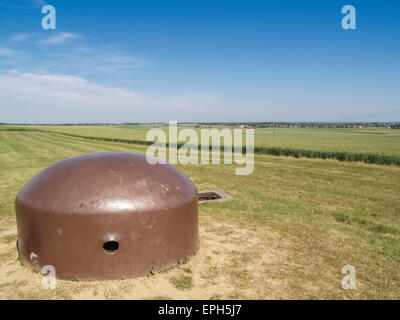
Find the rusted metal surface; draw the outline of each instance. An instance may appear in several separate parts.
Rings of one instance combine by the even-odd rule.
[[[19,192],[16,198],[16,212],[18,232],[18,243],[20,258],[31,265],[34,269],[40,270],[44,265],[51,265],[55,267],[57,278],[68,279],[111,279],[133,277],[145,275],[152,269],[159,270],[192,255],[198,246],[198,234],[197,191],[195,185],[177,169],[167,164],[149,165],[144,155],[129,153],[107,152],[83,155],[60,161],[43,170],[29,181]]]

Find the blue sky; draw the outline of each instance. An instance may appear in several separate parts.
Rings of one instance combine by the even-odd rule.
[[[86,1],[0,0],[0,122],[28,122],[32,123],[91,122],[219,121],[400,121],[400,4],[396,1],[232,1]],[[341,26],[341,7],[350,3],[356,8],[357,30],[344,30]],[[47,3],[56,7],[57,30],[43,30],[41,7]]]

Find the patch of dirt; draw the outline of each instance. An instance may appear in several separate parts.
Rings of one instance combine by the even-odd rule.
[[[0,299],[272,299],[287,298],[289,283],[280,274],[280,269],[286,258],[285,241],[281,239],[279,235],[266,228],[244,228],[242,224],[217,222],[208,217],[199,217],[200,229],[200,246],[198,252],[187,263],[179,265],[166,271],[162,271],[148,277],[107,281],[73,281],[57,280],[57,286],[55,290],[42,290],[42,274],[33,272],[28,266],[22,266],[18,260],[14,241],[10,241],[16,234],[15,222],[9,222],[8,228],[0,233],[0,251],[1,255],[0,272]],[[191,286],[180,286],[176,279],[184,279]]]

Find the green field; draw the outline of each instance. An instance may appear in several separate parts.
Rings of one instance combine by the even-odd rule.
[[[197,186],[199,190],[221,189],[234,196],[234,201],[201,204],[199,208],[200,236],[200,250],[188,263],[145,278],[101,282],[58,281],[57,290],[41,290],[41,275],[34,273],[17,261],[14,201],[17,192],[28,180],[42,169],[58,160],[85,153],[111,151],[146,152],[146,146],[106,141],[99,141],[45,132],[0,131],[0,298],[18,299],[41,298],[91,298],[112,299],[116,298],[189,299],[264,299],[299,298],[311,299],[400,298],[400,168],[356,162],[256,155],[254,173],[248,176],[235,176],[236,165],[177,165]],[[305,148],[342,148],[348,152],[358,147],[361,152],[380,152],[390,155],[399,153],[398,134],[394,131],[345,130],[289,129],[276,130],[274,137],[270,129],[259,129],[255,142],[288,146],[301,144]],[[60,131],[79,135],[141,140],[145,135],[145,127],[46,127],[39,129]],[[357,289],[345,290],[341,287],[342,267],[349,264],[356,268]]]
[[[300,128],[255,128],[255,153],[264,154],[326,159],[330,158],[345,161],[355,161],[379,164],[400,165],[400,130],[380,128],[346,129]],[[161,128],[167,132],[168,128],[166,125],[140,125],[96,126],[0,126],[0,130],[18,129],[23,130],[38,130],[56,132],[62,134],[83,136],[87,138],[94,138],[108,141],[112,140],[122,142],[145,142],[147,132],[153,128]],[[200,132],[199,126],[191,125],[183,125],[178,128],[193,128]],[[217,129],[222,129],[222,126],[216,126]],[[182,144],[186,141],[178,141]]]
[[[364,153],[373,153],[393,155],[400,155],[400,130],[392,129],[365,128],[363,129],[334,129],[312,128],[255,128],[255,145],[259,146],[308,149],[327,151],[350,151]],[[34,128],[81,135],[88,136],[140,140],[145,140],[147,131],[155,126],[167,131],[168,127],[164,125],[154,126],[146,125],[130,126],[31,126]],[[191,125],[182,125],[180,128],[195,127]],[[214,127],[221,129],[221,126]],[[196,128],[197,132],[201,129]]]

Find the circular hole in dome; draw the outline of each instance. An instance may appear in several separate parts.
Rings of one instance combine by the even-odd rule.
[[[119,243],[116,241],[108,241],[103,244],[103,248],[107,254],[112,254],[117,252],[119,248]]]

